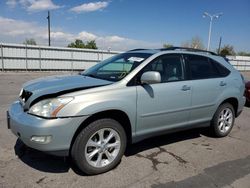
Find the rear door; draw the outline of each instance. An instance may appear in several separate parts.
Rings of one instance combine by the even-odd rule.
[[[199,55],[195,55],[185,54],[184,57],[187,66],[189,70],[189,77],[192,81],[191,85],[192,89],[192,107],[190,115],[190,123],[198,123],[203,122],[210,121],[214,113],[215,113],[217,101],[223,90],[227,85],[226,81],[222,77],[220,73],[211,59],[207,57]]]

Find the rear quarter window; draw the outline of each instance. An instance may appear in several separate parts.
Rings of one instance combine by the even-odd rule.
[[[185,62],[186,62],[189,68],[190,75],[191,79],[195,80],[199,79],[203,79],[216,78],[221,77],[221,75],[217,68],[215,67],[208,57],[197,55],[193,55],[188,54],[184,55]]]
[[[210,62],[214,65],[212,66],[216,66],[215,67],[219,73],[221,77],[225,77],[229,75],[230,74],[230,70],[229,70],[221,64],[218,62],[212,59],[210,59]]]

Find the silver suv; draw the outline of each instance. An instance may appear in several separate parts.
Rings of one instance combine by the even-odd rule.
[[[173,47],[168,49],[150,50],[138,49],[117,55],[94,66],[78,75],[49,77],[31,81],[23,85],[18,102],[14,102],[7,113],[8,119],[8,127],[29,147],[52,154],[62,156],[70,156],[80,170],[88,174],[96,174],[105,172],[115,167],[121,159],[128,144],[140,141],[146,138],[179,130],[209,126],[216,137],[223,137],[229,134],[233,126],[235,118],[241,113],[245,102],[244,91],[244,80],[240,73],[223,58],[211,52],[186,48]]]

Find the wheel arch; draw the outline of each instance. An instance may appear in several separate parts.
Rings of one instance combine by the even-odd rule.
[[[235,113],[235,117],[237,117],[238,106],[239,104],[238,99],[234,97],[229,97],[231,98],[228,98],[222,102],[221,102],[219,106],[225,103],[228,103],[232,105],[234,109]]]
[[[113,109],[111,110],[107,110],[95,113],[82,122],[75,132],[73,137],[71,141],[70,150],[72,149],[72,146],[78,134],[88,125],[96,120],[105,118],[109,118],[113,119],[117,121],[121,124],[125,131],[127,139],[127,143],[128,141],[129,145],[132,141],[132,129],[130,120],[128,116],[125,112],[120,110]]]

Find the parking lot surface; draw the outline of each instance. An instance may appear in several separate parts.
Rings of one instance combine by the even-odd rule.
[[[114,170],[97,176],[87,176],[79,172],[67,159],[48,155],[38,151],[24,147],[11,132],[7,129],[6,120],[6,111],[11,103],[17,99],[20,90],[23,83],[32,79],[45,76],[59,74],[70,74],[59,72],[42,72],[38,73],[26,72],[0,72],[0,187],[92,187],[96,188],[101,187],[151,187],[156,188],[165,187],[169,188],[176,187],[209,188],[222,187],[229,188],[233,187],[246,188],[250,188],[250,108],[245,107],[243,113],[236,120],[235,125],[230,135],[224,138],[212,138],[205,129],[200,129],[170,134],[146,140],[131,146],[127,149],[126,153],[121,162]],[[245,77],[250,79],[250,73],[244,73]]]

